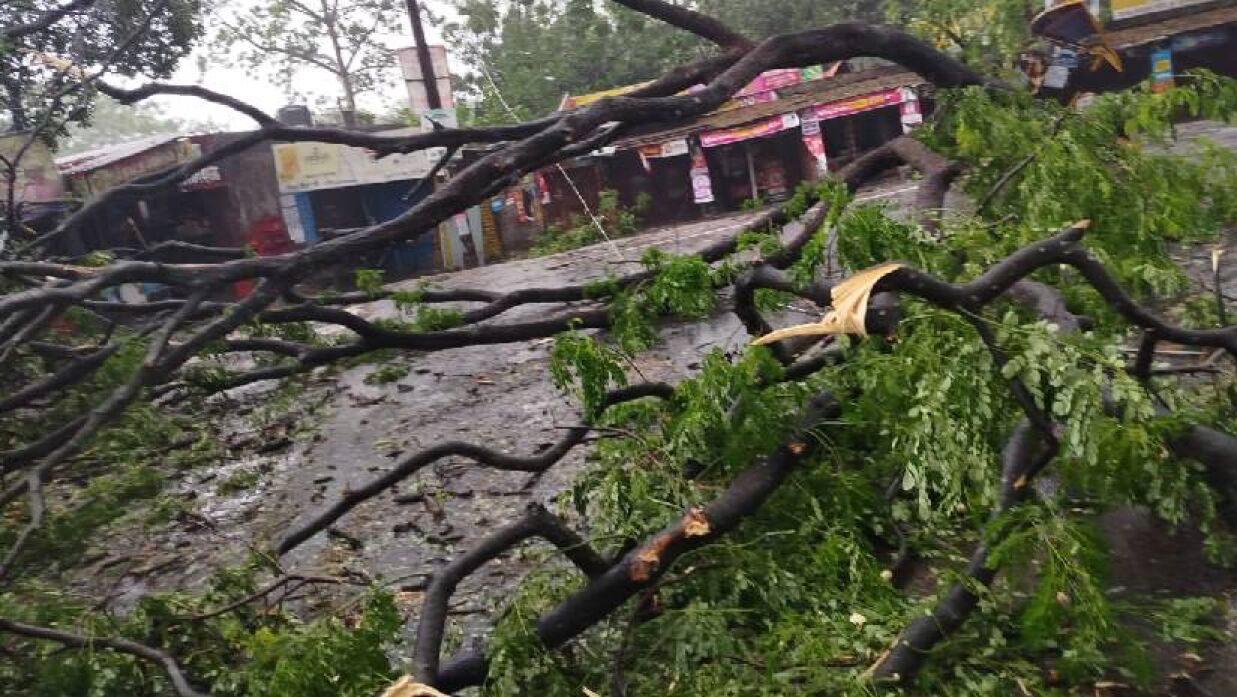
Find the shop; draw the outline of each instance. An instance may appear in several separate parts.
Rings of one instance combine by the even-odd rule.
[[[1100,21],[1104,9],[1098,3],[1073,0],[1052,5],[1032,21],[1031,31],[1049,42],[1048,48],[1023,55],[1023,71],[1034,91],[1068,102],[1082,94],[1122,90],[1149,81],[1155,90],[1164,90],[1175,84],[1177,74],[1200,68],[1237,78],[1237,20],[1237,1],[1167,0],[1111,0],[1109,22]]]
[[[921,79],[894,66],[880,65],[864,71],[850,71],[841,63],[824,69],[778,70],[764,74],[722,108],[683,124],[639,133],[616,143],[606,162],[608,187],[617,189],[625,205],[633,205],[642,195],[652,200],[645,224],[667,224],[741,209],[751,201],[768,203],[786,200],[800,184],[841,168],[858,156],[898,136],[922,121]]]
[[[120,201],[101,207],[81,229],[59,241],[58,253],[75,256],[100,248],[135,253],[161,242],[176,240],[204,246],[227,247],[243,246],[250,241],[248,231],[260,218],[279,215],[273,182],[259,175],[270,171],[269,156],[246,153],[236,159],[202,169],[175,188],[135,200]],[[154,137],[111,146],[57,159],[57,165],[69,188],[84,203],[117,186],[161,175],[234,138],[228,133],[211,136]],[[191,252],[179,252],[165,259],[182,263],[216,260]],[[263,251],[270,253],[291,249],[290,243]]]
[[[309,245],[391,220],[404,213],[433,190],[431,185],[421,185],[430,170],[429,157],[421,151],[376,158],[366,149],[320,142],[276,143],[272,150],[282,213],[292,240],[300,244]],[[391,247],[357,265],[386,269],[389,278],[400,278],[452,266],[448,261],[453,247],[461,247],[453,230],[423,236]],[[406,130],[382,132],[386,135],[406,135]]]
[[[798,113],[788,113],[734,128],[702,132],[698,139],[711,175],[711,182],[716,204],[723,210],[738,210],[749,201],[780,202],[788,198],[798,184],[810,176],[804,164],[807,153],[803,146]]]

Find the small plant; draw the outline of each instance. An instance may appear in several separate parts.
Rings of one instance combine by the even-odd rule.
[[[766,201],[758,195],[744,200],[741,204],[741,211],[750,212],[759,211],[768,205]]]
[[[230,495],[251,489],[259,483],[261,476],[257,470],[248,469],[236,472],[230,475],[219,483],[216,487],[216,493],[222,496]]]
[[[531,256],[542,256],[570,250],[600,242],[607,238],[612,239],[634,235],[640,230],[642,218],[651,204],[651,197],[643,191],[638,195],[632,207],[623,206],[616,191],[608,189],[600,193],[595,219],[584,219],[577,216],[572,219],[570,228],[566,230],[554,225],[549,226],[536,240],[530,252]]]
[[[393,383],[407,376],[411,369],[409,365],[394,363],[381,366],[366,376],[363,380],[365,384],[372,385],[380,385]]]
[[[385,277],[384,271],[377,269],[357,269],[355,276],[355,284],[357,289],[372,296],[376,296],[380,294],[383,289],[383,285]]]

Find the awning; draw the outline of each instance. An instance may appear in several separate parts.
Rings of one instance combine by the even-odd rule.
[[[769,136],[788,129],[799,127],[799,119],[797,114],[792,112],[765,119],[745,125],[726,129],[702,132],[699,137],[701,146],[705,148],[715,147],[754,138]]]
[[[814,80],[789,87],[775,101],[710,113],[673,125],[646,126],[613,144],[616,149],[629,149],[653,143],[659,143],[703,132],[728,129],[815,107],[815,105],[847,100],[893,89],[923,85],[924,81],[920,76],[895,66],[887,66],[856,73],[843,74],[829,79]]]
[[[187,136],[155,136],[101,148],[56,159],[60,171],[72,184],[80,195],[90,196],[186,162],[193,158],[199,151]]]
[[[905,88],[895,88],[848,99],[819,104],[814,107],[815,117],[820,120],[826,120],[855,114],[871,110],[899,104],[906,100]]]
[[[1228,6],[1133,27],[1110,31],[1106,34],[1109,45],[1116,49],[1126,49],[1153,43],[1178,35],[1217,27],[1228,24],[1237,23],[1237,6]]]
[[[775,69],[764,72],[734,95],[733,99],[721,107],[718,111],[773,100],[772,91],[814,80],[831,77],[837,74],[843,62],[838,61],[828,66],[814,65],[801,68]],[[566,95],[560,103],[559,110],[564,111],[589,105],[605,97],[618,96],[630,93],[652,83],[646,82],[622,86],[582,95]],[[698,85],[686,91],[689,93],[702,87]]]

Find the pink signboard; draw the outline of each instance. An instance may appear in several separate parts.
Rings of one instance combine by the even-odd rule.
[[[903,95],[900,87],[888,90],[839,101],[816,105],[815,110],[817,118],[824,120],[845,116],[883,107],[897,105],[903,101]]]
[[[792,69],[777,69],[764,72],[734,96],[738,97],[786,87],[802,82],[801,72],[798,68]]]
[[[788,113],[765,119],[741,126],[700,133],[700,142],[702,147],[709,148],[755,138],[771,135],[787,129],[794,128],[799,125],[799,119],[796,113]]]

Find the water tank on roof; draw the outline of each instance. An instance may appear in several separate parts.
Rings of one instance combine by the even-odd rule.
[[[277,110],[276,116],[279,121],[287,125],[296,126],[313,126],[312,114],[306,105],[288,105]]]

